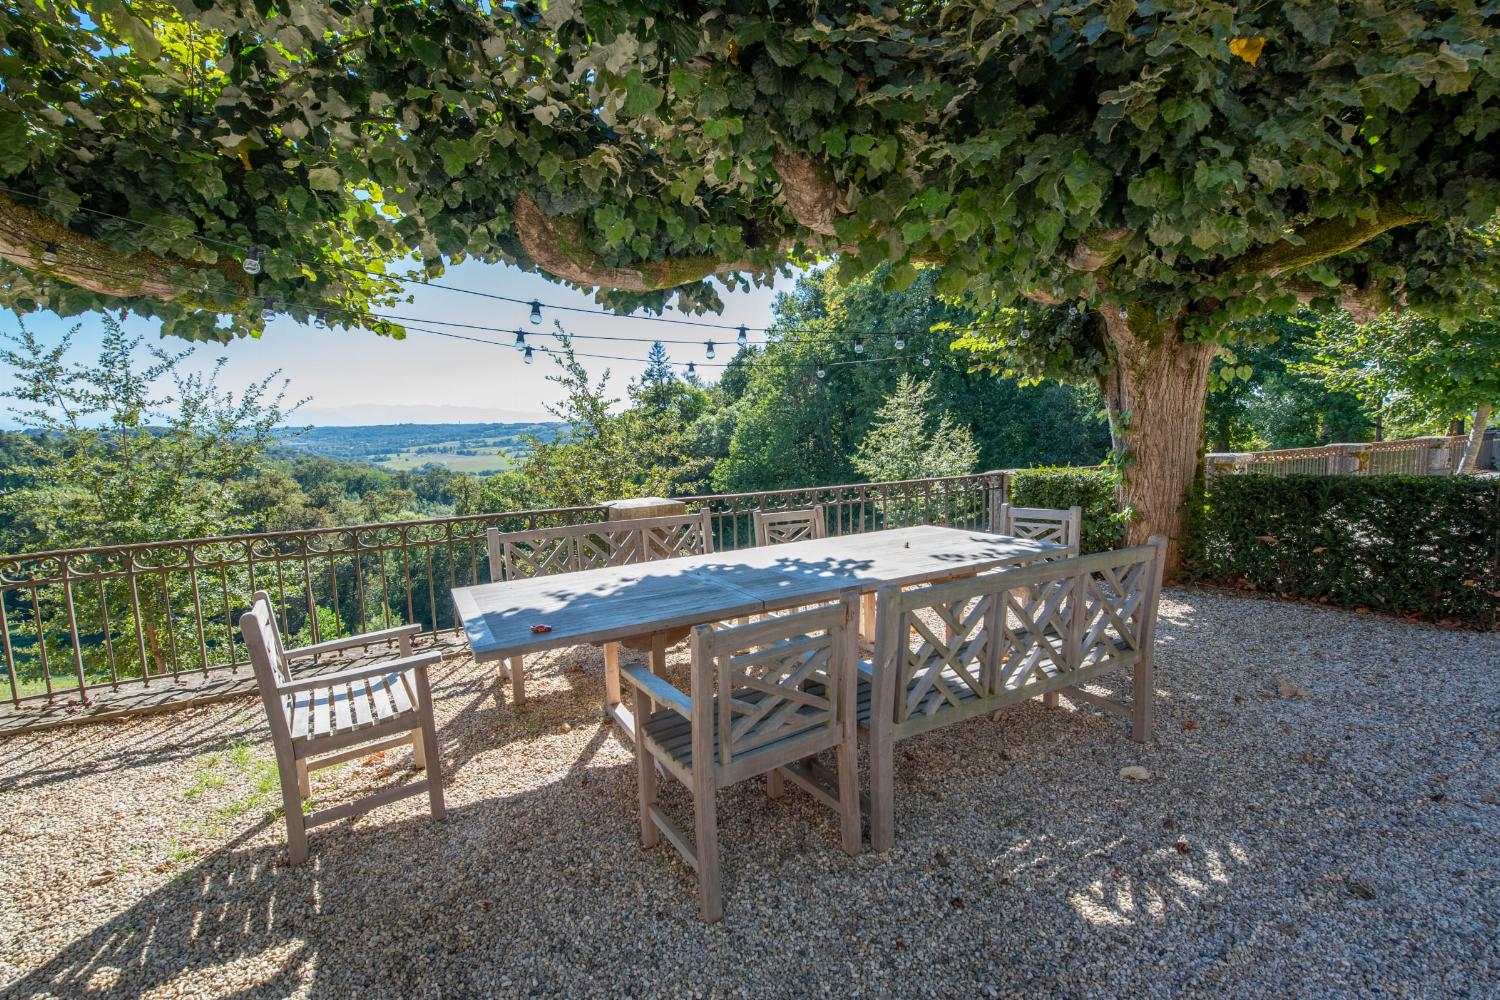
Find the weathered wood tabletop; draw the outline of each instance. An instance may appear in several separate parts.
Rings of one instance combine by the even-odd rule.
[[[1066,549],[1056,544],[936,526],[917,526],[457,588],[451,594],[475,660],[481,662],[584,643],[604,642],[836,599],[842,591],[855,586],[867,594],[888,583],[908,585],[1066,555]],[[534,625],[551,626],[547,633],[532,632]]]

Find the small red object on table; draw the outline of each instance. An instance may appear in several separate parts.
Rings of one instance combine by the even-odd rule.
[[[543,624],[537,624],[530,627],[531,632],[540,634],[543,633],[548,633],[553,630],[551,626]]]

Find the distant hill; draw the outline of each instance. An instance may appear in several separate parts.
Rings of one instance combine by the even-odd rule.
[[[565,425],[558,422],[411,424],[407,423],[346,426],[316,426],[279,432],[280,443],[289,450],[347,461],[366,462],[393,469],[409,469],[432,463],[447,465],[456,471],[475,473],[498,471],[507,467],[528,434],[543,440],[553,440]]]

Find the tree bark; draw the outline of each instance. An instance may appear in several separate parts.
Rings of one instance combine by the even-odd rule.
[[[1112,350],[1112,363],[1104,389],[1112,426],[1118,426],[1125,452],[1122,470],[1121,503],[1132,515],[1127,528],[1127,544],[1144,544],[1152,534],[1164,534],[1169,540],[1166,574],[1173,576],[1181,565],[1181,548],[1188,531],[1188,498],[1193,488],[1202,453],[1205,400],[1211,366],[1217,347],[1213,344],[1183,340],[1183,314],[1159,318],[1144,304],[1135,304],[1126,316],[1112,308],[1101,311]]]
[[[1458,471],[1459,474],[1465,474],[1475,469],[1492,409],[1491,404],[1480,404],[1476,406],[1470,430]]]

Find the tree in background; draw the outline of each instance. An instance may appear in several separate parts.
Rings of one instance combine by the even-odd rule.
[[[930,383],[917,381],[912,375],[903,373],[898,379],[894,390],[877,412],[853,459],[854,467],[870,481],[903,480],[966,475],[974,471],[978,451],[969,428],[956,425],[948,413],[935,418],[932,412],[932,391]]]
[[[1473,416],[1460,471],[1472,470],[1492,410],[1500,401],[1500,321],[1495,314],[1463,323],[1452,331],[1442,330],[1435,321],[1418,316],[1388,314],[1372,324],[1357,324],[1345,317],[1329,317],[1318,326],[1311,357],[1297,368],[1336,390],[1351,393],[1362,402],[1377,426],[1395,426],[1405,433],[1442,433],[1451,420]]]
[[[845,281],[827,267],[802,276],[792,292],[777,296],[768,344],[762,351],[742,352],[726,370],[720,386],[736,414],[728,451],[714,469],[714,487],[724,492],[844,483],[857,475],[851,460],[877,411],[903,372],[913,373],[929,385],[935,408],[972,432],[984,469],[1044,464],[1096,464],[1108,451],[1108,437],[1097,392],[1064,386],[1022,386],[1013,380],[971,370],[973,355],[952,349],[948,334],[927,332],[931,327],[965,321],[969,314],[941,302],[933,293],[940,272],[923,268],[907,288],[887,290],[888,268]],[[862,340],[864,352],[855,352],[856,340]]]
[[[582,288],[603,288],[611,305],[716,309],[715,275],[737,288],[787,265],[836,254],[850,275],[890,264],[893,287],[910,284],[923,262],[942,267],[936,290],[996,311],[1024,300],[1079,312],[1073,351],[1098,355],[1094,373],[1123,449],[1123,498],[1134,513],[1128,540],[1182,534],[1216,345],[1240,319],[1336,302],[1369,319],[1399,290],[1411,308],[1468,311],[1495,285],[1489,246],[1473,236],[1500,205],[1500,162],[1494,151],[1500,28],[1487,10],[1427,0],[1351,4],[1193,0],[1175,3],[780,5],[746,14],[736,5],[674,3],[309,5],[174,2],[143,5],[42,4],[8,8],[6,102],[0,114],[2,300],[17,311],[131,306],[187,336],[228,337],[216,317],[233,312],[241,331],[260,329],[262,308],[392,329],[371,307],[396,295],[380,270],[413,256],[427,275],[463,258],[515,261]]]

